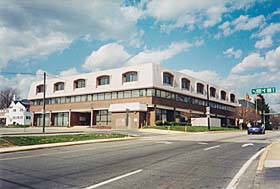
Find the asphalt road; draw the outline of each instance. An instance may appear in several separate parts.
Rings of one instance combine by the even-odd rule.
[[[268,132],[265,136],[255,135],[248,136],[245,132],[241,133],[237,133],[167,135],[143,137],[137,140],[83,145],[39,150],[5,154],[0,154],[0,188],[6,189],[17,188],[36,188],[40,189],[47,188],[125,188],[129,189],[138,188],[210,188],[225,188],[245,162],[258,151],[273,140],[279,138],[280,132]]]

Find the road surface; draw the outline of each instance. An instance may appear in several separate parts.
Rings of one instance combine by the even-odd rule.
[[[246,132],[232,132],[213,134],[206,133],[192,134],[178,134],[141,137],[138,140],[81,145],[38,150],[4,154],[0,154],[0,188],[30,188],[34,189],[65,188],[123,188],[127,189],[148,188],[154,189],[161,188],[210,188],[219,188],[224,189],[247,160],[261,149],[267,146],[270,142],[279,138],[280,132],[269,132],[265,135],[252,135],[248,136]]]

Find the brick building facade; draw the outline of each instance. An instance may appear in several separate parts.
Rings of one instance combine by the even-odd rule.
[[[234,124],[234,109],[238,106],[236,94],[223,88],[189,76],[179,72],[170,70],[162,67],[158,64],[151,64],[153,63],[102,71],[50,79],[48,78],[46,84],[46,124],[52,126],[71,126],[82,125],[100,128],[125,128],[126,122],[126,116],[128,113],[128,128],[138,128],[147,125],[155,125],[155,120],[176,121],[189,121],[191,117],[205,117],[206,107],[209,102],[211,117],[221,118],[223,125]],[[28,98],[31,102],[30,110],[33,114],[32,124],[35,126],[42,125],[42,113],[43,95],[44,87],[42,81],[32,83],[29,93]],[[209,101],[207,101],[207,91],[209,91]]]

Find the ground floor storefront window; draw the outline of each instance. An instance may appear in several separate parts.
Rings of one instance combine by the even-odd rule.
[[[157,108],[156,111],[156,120],[168,121],[172,121],[176,120],[174,118],[174,112],[173,110],[169,110],[161,109]]]
[[[56,126],[68,126],[69,124],[69,113],[53,113],[53,125]]]
[[[43,126],[43,114],[35,114],[34,117],[34,125],[37,126]],[[46,114],[45,115],[45,126],[49,126],[49,113],[48,113]]]
[[[97,110],[96,113],[96,125],[104,126],[105,125],[111,125],[111,113],[107,111],[109,110]]]

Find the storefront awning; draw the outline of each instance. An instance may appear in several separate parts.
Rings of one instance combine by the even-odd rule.
[[[147,105],[145,104],[140,103],[136,102],[137,103],[123,103],[115,104],[111,104],[109,108],[109,112],[126,112],[127,108],[130,111],[147,111]]]

